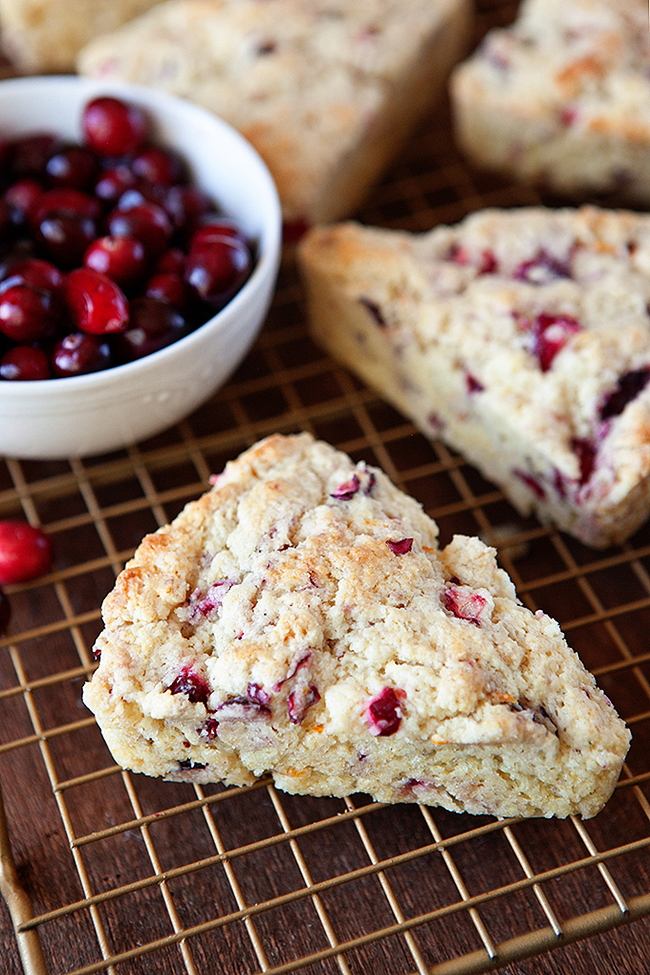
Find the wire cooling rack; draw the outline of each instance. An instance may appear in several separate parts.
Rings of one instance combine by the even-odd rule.
[[[596,553],[534,521],[520,519],[495,488],[443,444],[426,441],[411,424],[316,348],[307,336],[300,284],[293,262],[286,260],[268,321],[255,347],[227,386],[187,420],[154,439],[111,455],[48,463],[5,460],[0,463],[0,516],[23,515],[52,534],[56,548],[55,570],[32,584],[7,588],[13,610],[11,635],[0,641],[0,777],[6,814],[0,817],[0,885],[9,907],[0,902],[1,971],[29,975],[194,975],[307,972],[317,975],[455,975],[500,969],[511,974],[647,971],[650,903],[650,685],[650,525],[621,547]],[[287,796],[265,780],[244,789],[170,784],[127,773],[115,766],[79,693],[93,666],[91,647],[100,629],[100,602],[143,535],[174,518],[185,503],[205,491],[210,474],[266,433],[307,429],[353,455],[383,467],[396,483],[419,499],[440,525],[443,545],[454,532],[478,533],[494,545],[527,605],[553,614],[632,730],[634,739],[619,785],[603,813],[590,821],[499,821],[410,805],[387,807],[358,795],[342,800]],[[442,105],[359,215],[364,222],[416,230],[459,219],[472,209],[539,202],[536,194],[469,171],[452,144],[447,106]],[[491,24],[510,22],[516,5],[485,0],[480,6],[477,37]]]

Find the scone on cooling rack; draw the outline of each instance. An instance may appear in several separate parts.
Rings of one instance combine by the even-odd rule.
[[[594,816],[605,803],[616,783],[630,739],[627,729],[550,617],[524,608],[491,549],[476,538],[458,536],[440,551],[435,523],[382,473],[305,434],[266,438],[227,465],[208,493],[188,505],[172,524],[145,538],[103,605],[105,628],[95,644],[100,666],[84,689],[84,701],[95,715],[116,761],[125,768],[178,781],[246,784],[269,772],[279,787],[291,793],[342,796],[359,790],[387,802],[420,802],[458,811],[503,816]]]
[[[470,0],[273,0],[167,0],[114,33],[93,40],[81,53],[77,65],[81,74],[147,84],[180,95],[212,111],[239,129],[265,158],[278,186],[286,221],[296,231],[299,226],[349,215],[397,152],[411,130],[433,104],[445,84],[451,67],[465,55],[472,8]]]
[[[313,229],[302,242],[300,260],[305,279],[310,323],[314,339],[391,401],[429,437],[443,439],[499,486],[522,515],[533,513],[595,548],[625,541],[650,515],[650,215],[593,208],[567,209],[523,208],[477,211],[456,226],[440,226],[422,234],[371,228],[352,223]]]
[[[647,0],[524,0],[514,25],[490,31],[474,55],[455,71],[450,87],[457,140],[470,159],[480,167],[495,170],[526,183],[540,184],[558,193],[593,202],[595,194],[615,194],[617,198],[646,204],[650,203],[650,87],[648,80],[650,53]]]
[[[151,7],[157,0],[64,0],[0,0],[0,38],[4,52],[11,60],[16,68],[26,73],[73,71],[79,50],[95,36],[112,30]]]

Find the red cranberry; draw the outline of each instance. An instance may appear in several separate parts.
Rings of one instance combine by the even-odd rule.
[[[458,243],[452,245],[446,256],[446,260],[465,266],[474,263],[476,267],[476,271],[478,275],[496,273],[498,269],[498,262],[493,251],[489,250],[485,250],[481,253],[479,261],[477,265],[467,249]]]
[[[123,211],[118,207],[112,211],[107,220],[107,226],[110,235],[118,237],[124,236],[135,237],[142,241],[148,254],[154,256],[160,255],[167,247],[172,235],[172,227],[168,216],[160,206],[149,202],[143,202]]]
[[[550,369],[555,358],[562,349],[572,334],[582,330],[579,322],[573,317],[569,315],[559,315],[539,314],[533,323],[533,351],[539,361],[542,372],[546,372]]]
[[[101,210],[101,203],[89,194],[77,189],[66,187],[56,187],[45,191],[40,195],[35,205],[31,210],[31,220],[34,225],[40,224],[43,219],[54,214],[68,214],[88,218],[95,220],[99,217]]]
[[[606,396],[599,410],[600,420],[604,421],[621,414],[627,405],[643,391],[650,380],[650,367],[642,367],[641,369],[628,371],[621,376],[615,389]]]
[[[187,332],[187,326],[184,317],[166,301],[151,297],[140,297],[130,301],[130,323],[127,329],[118,339],[118,346],[124,358],[129,361],[144,357],[175,342]]]
[[[187,601],[187,606],[189,613],[189,621],[193,623],[202,618],[206,618],[212,621],[218,617],[225,595],[235,583],[232,579],[220,579],[213,583],[206,591],[198,588],[192,591]]]
[[[117,201],[117,208],[124,211],[129,210],[144,203],[150,203],[160,207],[164,210],[161,200],[164,194],[159,188],[149,184],[138,182],[133,186],[126,188]]]
[[[265,706],[271,702],[272,698],[272,694],[261,685],[255,682],[250,682],[247,686],[246,693],[246,697],[253,702]]]
[[[101,96],[92,100],[86,105],[82,114],[81,125],[86,144],[101,156],[121,156],[138,151],[143,145],[147,136],[148,125],[145,113],[138,107],[111,96]]]
[[[29,178],[24,178],[14,183],[5,190],[4,198],[9,208],[12,221],[16,226],[20,226],[29,220],[43,191],[42,186],[34,180]]]
[[[184,693],[192,703],[207,703],[210,692],[210,687],[204,678],[189,668],[184,668],[168,688],[172,694]]]
[[[58,146],[58,138],[50,134],[42,133],[28,136],[14,141],[10,146],[11,168],[15,178],[32,177],[40,178],[44,176],[48,159]]]
[[[188,284],[201,299],[211,303],[222,304],[229,300],[242,285],[249,275],[252,263],[249,249],[242,240],[232,237],[222,236],[192,250],[187,259],[185,277]]]
[[[11,266],[11,277],[19,277],[22,281],[35,287],[55,291],[59,289],[63,280],[63,273],[53,263],[40,259],[31,257],[18,260]]]
[[[73,144],[62,147],[49,158],[46,165],[46,175],[49,183],[54,186],[67,187],[83,190],[93,185],[98,167],[97,156],[87,148]]]
[[[173,223],[176,228],[186,228],[190,230],[199,220],[212,211],[212,202],[206,193],[197,187],[185,185],[172,185],[166,191],[162,198],[162,202]]]
[[[513,276],[516,280],[525,281],[537,285],[546,284],[559,278],[567,278],[571,276],[569,264],[564,261],[560,261],[541,249],[533,258],[522,263],[515,269]]]
[[[353,474],[352,478],[340,484],[330,493],[330,497],[342,501],[350,501],[358,491],[360,487],[360,480],[357,474]]]
[[[171,149],[160,146],[148,146],[134,156],[132,163],[132,168],[135,175],[157,186],[168,186],[184,182],[186,177],[186,171],[185,164],[179,153]]]
[[[532,475],[525,471],[518,469],[513,469],[513,474],[521,480],[532,492],[539,500],[544,500],[546,497],[546,491],[540,482]]]
[[[156,273],[170,273],[183,274],[185,266],[185,254],[180,248],[172,247],[165,251],[158,259],[154,269]]]
[[[45,217],[39,224],[35,234],[36,238],[45,248],[47,253],[61,268],[70,269],[79,266],[87,249],[96,236],[96,224],[92,219],[72,213],[58,212]]]
[[[94,190],[96,197],[109,203],[117,203],[118,199],[125,193],[125,191],[134,187],[137,181],[135,175],[129,167],[125,164],[120,164],[112,168],[108,169],[100,176],[95,185]]]
[[[0,378],[9,381],[30,381],[47,379],[51,378],[48,356],[41,349],[27,345],[16,345],[9,349],[0,360]]]
[[[386,686],[376,697],[371,700],[367,707],[366,716],[370,732],[374,736],[391,736],[397,732],[401,724],[402,717],[401,702],[406,696],[404,691],[394,689]]]
[[[487,600],[481,593],[472,591],[464,587],[451,586],[443,592],[442,598],[445,608],[457,618],[469,621],[479,627],[486,610]]]
[[[82,332],[67,334],[56,346],[52,355],[52,363],[55,374],[59,377],[68,377],[95,372],[108,368],[112,363],[111,351],[107,342],[102,340],[100,336],[87,334]]]
[[[0,585],[25,582],[44,574],[50,570],[52,562],[52,541],[41,529],[32,526],[25,521],[14,519],[0,520]]]
[[[105,236],[95,240],[86,251],[83,260],[83,265],[106,275],[122,287],[127,287],[137,281],[143,274],[146,264],[146,258],[144,246],[141,241],[133,237],[123,236],[123,237]]]
[[[482,253],[481,262],[478,269],[478,274],[493,274],[498,272],[498,262],[494,253],[490,250],[486,250]]]
[[[3,289],[0,295],[0,330],[9,338],[20,344],[49,338],[54,335],[60,315],[60,306],[51,292],[25,283],[15,283],[21,279],[11,277],[3,282]]]
[[[321,696],[315,684],[307,687],[299,687],[291,691],[287,698],[287,709],[290,723],[295,724],[301,724],[307,712],[312,706],[320,701]]]
[[[219,722],[213,718],[208,718],[198,730],[198,735],[202,738],[208,741],[212,741],[216,739],[218,735]]]
[[[253,701],[246,697],[241,696],[228,699],[218,705],[215,709],[223,720],[245,720],[266,719],[271,713],[269,707],[256,701]]]
[[[239,228],[233,221],[222,218],[212,218],[209,222],[200,224],[193,234],[191,240],[191,249],[194,250],[210,244],[222,237],[234,237],[244,239]]]
[[[413,543],[413,538],[402,538],[404,539],[392,540],[387,540],[386,543],[391,552],[395,555],[400,556],[411,552]]]
[[[571,447],[578,457],[580,472],[579,482],[582,486],[589,481],[595,468],[597,451],[595,445],[589,440],[585,438],[573,438],[571,442]]]
[[[166,301],[177,308],[181,310],[185,307],[186,301],[186,287],[182,276],[177,273],[171,272],[160,272],[153,275],[147,283],[145,290],[145,296]]]
[[[64,281],[63,289],[64,297],[74,325],[79,330],[87,333],[100,335],[125,331],[129,322],[129,309],[127,299],[118,285],[105,275],[91,268],[83,267],[72,270]]]

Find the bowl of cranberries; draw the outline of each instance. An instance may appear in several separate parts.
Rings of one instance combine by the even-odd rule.
[[[240,363],[260,330],[272,299],[281,253],[281,212],[277,191],[266,166],[251,145],[225,122],[194,105],[153,89],[70,76],[15,78],[0,82],[0,453],[20,458],[51,459],[106,453],[153,436],[189,414],[212,395]]]

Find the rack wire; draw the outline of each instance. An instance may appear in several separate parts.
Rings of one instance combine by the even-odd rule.
[[[572,943],[583,939],[582,957],[594,959],[605,950],[615,972],[644,970],[639,936],[613,930],[631,924],[647,938],[650,909],[650,653],[645,639],[650,623],[650,525],[622,546],[598,553],[515,512],[496,489],[442,443],[428,441],[404,418],[312,344],[307,334],[300,282],[292,260],[286,260],[268,321],[244,364],[221,391],[185,421],[144,443],[106,455],[62,462],[0,462],[0,516],[21,515],[50,532],[57,550],[54,571],[33,583],[7,588],[13,611],[11,634],[0,641],[0,773],[6,816],[0,803],[0,934],[6,975],[89,975],[93,973],[187,975],[309,972],[315,975],[466,975],[500,969],[521,973],[562,972],[573,966]],[[265,434],[307,429],[353,455],[379,465],[439,522],[443,545],[456,532],[478,533],[496,547],[526,604],[553,614],[635,735],[619,785],[603,813],[591,820],[495,820],[411,805],[388,807],[358,795],[343,800],[288,796],[264,779],[243,789],[166,783],[125,772],[114,764],[79,693],[93,666],[91,647],[101,627],[99,604],[143,535],[168,521],[207,487],[209,475]],[[447,106],[442,104],[358,216],[366,223],[417,230],[458,219],[478,208],[544,202],[536,193],[469,170],[452,143]],[[485,0],[479,4],[478,38],[488,26],[511,21],[517,4]]]

